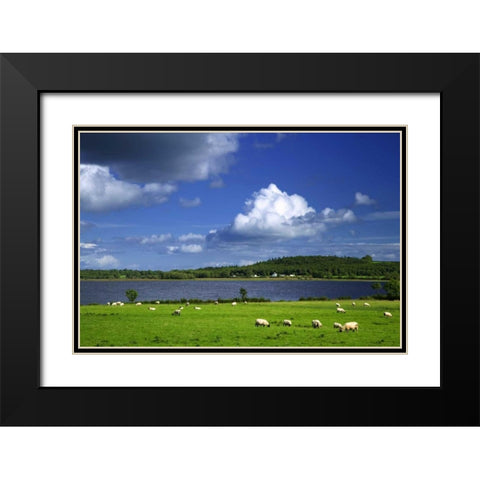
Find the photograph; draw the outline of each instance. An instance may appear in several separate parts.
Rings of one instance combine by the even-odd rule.
[[[73,127],[75,264],[76,268],[74,331],[74,352],[205,352],[355,352],[406,353],[405,242],[407,126],[277,126],[203,127],[78,126]]]

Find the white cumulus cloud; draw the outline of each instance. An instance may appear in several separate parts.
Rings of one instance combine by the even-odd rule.
[[[274,183],[254,193],[252,198],[246,201],[247,214],[240,213],[236,216],[231,227],[231,231],[236,234],[251,236],[272,236],[287,237],[308,236],[313,234],[319,228],[308,221],[316,212],[301,195],[294,194],[290,195],[286,192],[281,191]]]
[[[360,192],[356,192],[355,195],[355,205],[361,206],[362,205],[372,205],[376,203],[376,201],[368,196],[367,194],[363,194]]]
[[[169,195],[177,189],[175,185],[167,183],[148,183],[144,185],[140,185],[119,180],[113,176],[108,167],[96,165],[80,165],[80,184],[81,206],[84,211],[98,212],[123,209],[131,206],[148,205],[158,204],[167,201]]]

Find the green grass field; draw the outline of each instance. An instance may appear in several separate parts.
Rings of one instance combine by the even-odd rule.
[[[400,347],[400,301],[369,301],[371,307],[363,307],[363,301],[357,300],[354,308],[349,301],[339,301],[347,313],[336,313],[335,301],[324,301],[299,301],[237,304],[200,304],[200,310],[195,310],[193,304],[184,307],[180,316],[172,316],[172,312],[181,305],[154,305],[156,311],[150,311],[147,304],[140,305],[126,304],[122,307],[101,305],[80,306],[80,347]],[[342,323],[356,321],[359,325],[359,332],[340,332],[332,326],[334,322]],[[255,327],[256,318],[264,318],[270,323],[270,327]],[[316,330],[312,326],[312,319],[319,319],[324,326]],[[283,319],[291,319],[292,327],[283,326]],[[392,313],[392,318],[383,317],[384,310]]]

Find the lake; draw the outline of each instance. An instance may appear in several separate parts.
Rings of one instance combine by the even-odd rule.
[[[213,300],[220,298],[226,299],[240,297],[239,291],[241,287],[247,290],[247,297],[263,297],[272,301],[287,300],[297,300],[301,297],[322,297],[335,298],[348,296],[353,299],[378,293],[386,293],[382,290],[374,291],[370,285],[376,281],[305,281],[300,280],[282,281],[250,281],[246,280],[232,281],[218,281],[179,280],[175,281],[81,281],[80,302],[83,305],[94,303],[103,304],[114,301],[127,301],[125,290],[132,289],[138,292],[137,301],[169,300],[190,299]]]

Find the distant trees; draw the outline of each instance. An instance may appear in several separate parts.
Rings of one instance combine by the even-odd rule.
[[[280,276],[291,277],[297,277],[302,276],[310,278],[331,279],[368,279],[384,281],[400,274],[400,263],[391,261],[373,261],[371,256],[367,255],[362,258],[327,256],[301,256],[277,258],[242,267],[241,266],[208,267],[197,269],[175,270],[168,271],[154,270],[136,270],[122,269],[100,270],[84,269],[79,272],[82,280],[96,279],[113,280],[132,279],[147,280],[151,279],[166,280],[186,280],[198,278],[236,278],[269,277],[275,272]]]
[[[138,295],[137,291],[133,290],[134,289],[130,289],[126,291],[125,294],[130,302],[134,302]]]

